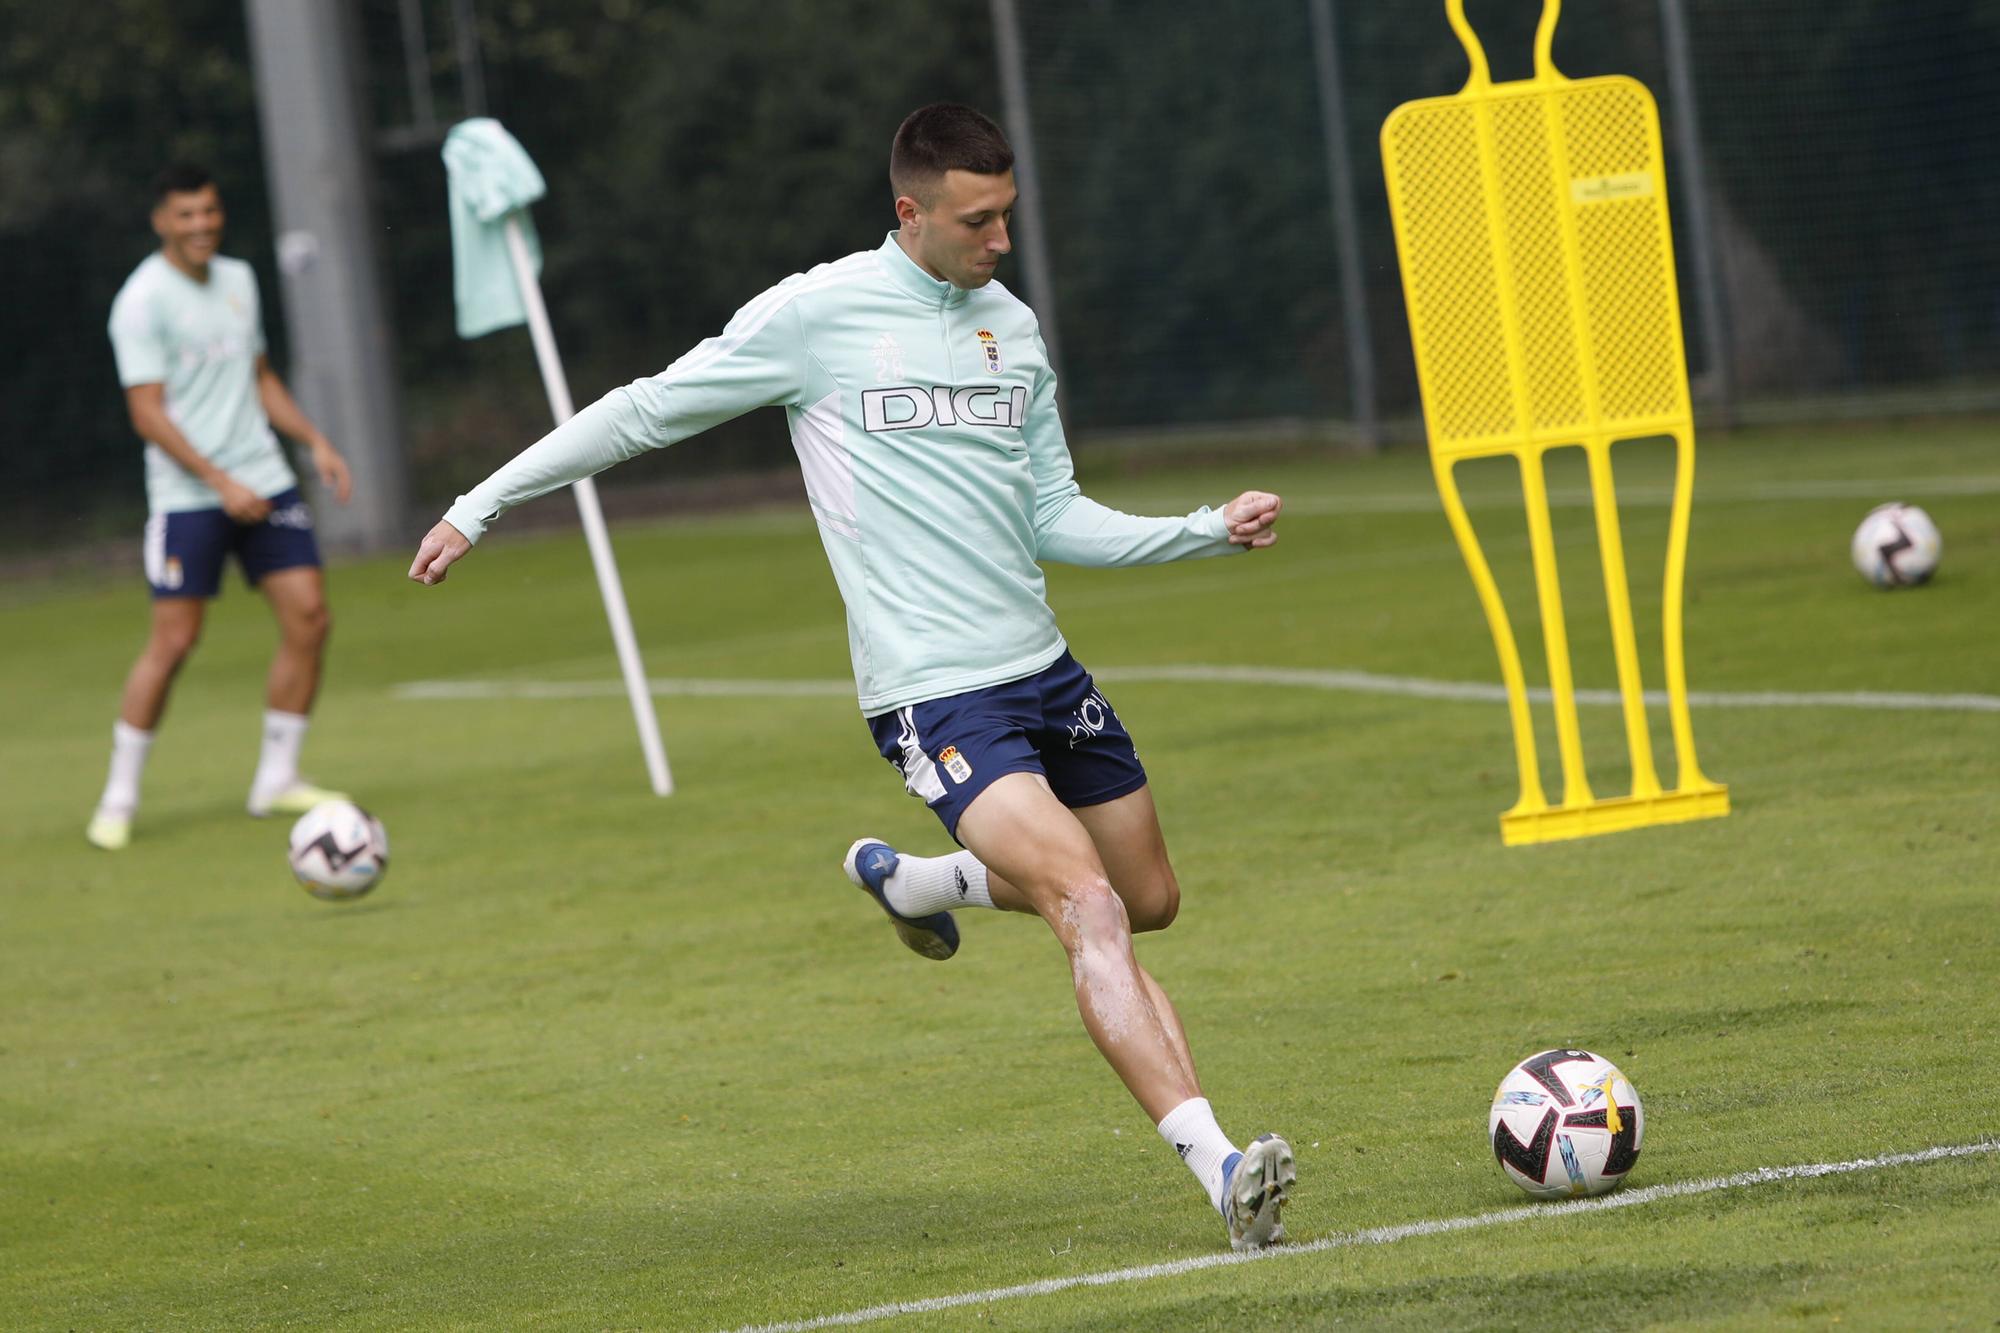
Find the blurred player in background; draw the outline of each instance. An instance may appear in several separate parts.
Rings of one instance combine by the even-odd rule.
[[[144,442],[149,514],[144,537],[144,569],[152,593],[150,634],[124,685],[108,780],[86,836],[107,851],[128,845],[143,769],[174,678],[198,640],[208,600],[219,593],[225,561],[233,554],[249,583],[265,595],[278,622],[279,642],[267,682],[262,749],[246,802],[251,815],[301,812],[334,794],[302,780],[297,763],[320,675],[329,619],[312,517],[272,428],[307,445],[318,477],[342,504],[350,497],[347,463],[298,407],[266,358],[257,280],[250,264],[218,254],[225,216],[217,185],[200,167],[179,164],[156,179],[151,221],[162,247],[135,268],[113,302],[109,331],[132,425]]]
[[[1067,952],[1082,1020],[1100,1051],[1207,1191],[1237,1249],[1281,1239],[1279,1215],[1295,1175],[1290,1146],[1268,1133],[1239,1149],[1216,1124],[1172,1003],[1134,957],[1132,932],[1167,927],[1180,899],[1145,774],[1124,726],[1056,629],[1038,559],[1097,566],[1155,563],[1260,548],[1276,540],[1277,496],[1250,490],[1217,511],[1151,519],[1112,511],[1080,495],[1057,409],[1055,382],[1033,311],[991,279],[1009,244],[1013,154],[998,126],[971,108],[938,104],[912,113],[894,137],[890,173],[899,225],[880,246],[788,279],[746,305],[727,326],[660,374],[607,394],[463,496],[423,540],[409,576],[435,584],[507,508],[764,405],[784,406],[820,532],[844,600],[860,703],[881,752],[967,851],[921,858],[864,837],[847,850],[845,873],[879,902],[910,949],[943,960],[959,947],[953,907],[990,907],[1042,916]]]

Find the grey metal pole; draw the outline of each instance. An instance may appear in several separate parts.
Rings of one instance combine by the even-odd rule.
[[[412,130],[418,135],[429,135],[436,131],[435,106],[429,73],[428,46],[422,12],[421,0],[399,0],[400,17],[406,81],[410,97]]]
[[[389,324],[383,315],[374,242],[376,230],[362,122],[355,93],[355,35],[348,6],[287,0],[246,0],[268,185],[278,234],[277,249],[292,356],[286,377],[305,412],[348,458],[354,474],[354,498],[346,507],[324,498],[314,507],[321,539],[335,549],[375,550],[401,546],[407,539],[407,482]]]
[[[454,35],[463,106],[463,116],[476,117],[486,115],[486,103],[481,56],[474,0],[453,0]]]
[[[1035,310],[1051,366],[1061,382],[1062,370],[1055,291],[1051,277],[1047,233],[1045,224],[1017,11],[1013,0],[990,0],[1001,83],[1004,126],[1015,154],[1015,176],[1019,196],[1015,212],[1026,224],[1021,233],[1021,258],[1029,305]]]
[[[1332,195],[1333,229],[1339,270],[1346,348],[1355,427],[1361,444],[1372,451],[1380,446],[1374,363],[1359,243],[1360,232],[1349,148],[1333,0],[1309,0],[1313,47]]]
[[[1691,48],[1682,0],[1660,0],[1665,59],[1675,146],[1681,160],[1679,188],[1685,192],[1697,306],[1714,386],[1716,412],[1723,426],[1734,422],[1735,407],[1733,352],[1726,295],[1721,282],[1692,71]]]

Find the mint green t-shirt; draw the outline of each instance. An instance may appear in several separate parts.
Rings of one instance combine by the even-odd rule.
[[[704,341],[662,372],[611,392],[515,458],[455,503],[444,518],[474,542],[503,511],[650,449],[665,447],[759,406],[784,406],[819,532],[846,607],[850,651],[861,709],[866,715],[1022,678],[1051,664],[1066,648],[1048,604],[1040,560],[1100,566],[1152,563],[1231,552],[1223,517],[1205,507],[1184,517],[1137,517],[1108,509],[1080,494],[1057,410],[1055,383],[1033,312],[996,281],[971,292],[931,278],[906,255],[892,232],[882,246],[791,277],[744,306],[719,336]]]
[[[207,282],[197,282],[156,252],[134,269],[114,299],[109,326],[120,382],[124,387],[161,382],[167,415],[199,453],[258,495],[268,498],[296,486],[296,478],[261,407],[256,384],[256,360],[265,350],[256,276],[249,263],[219,256],[210,260]],[[220,495],[175,462],[150,441],[144,450],[149,511],[155,514],[222,507]]]

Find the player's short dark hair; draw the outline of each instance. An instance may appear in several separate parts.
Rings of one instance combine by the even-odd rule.
[[[154,205],[164,202],[170,194],[196,192],[215,183],[213,175],[206,167],[193,162],[181,161],[169,165],[156,175],[152,184]]]
[[[893,140],[890,167],[890,181],[897,196],[909,196],[928,206],[946,171],[957,169],[984,175],[998,175],[1012,169],[1015,154],[998,124],[974,108],[954,103],[936,103],[913,111],[902,123]]]

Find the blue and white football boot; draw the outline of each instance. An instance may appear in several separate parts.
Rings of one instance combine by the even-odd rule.
[[[951,958],[959,946],[959,935],[951,913],[940,912],[919,918],[904,917],[887,902],[884,885],[897,869],[899,857],[895,850],[879,839],[862,838],[851,844],[842,865],[849,880],[872,895],[890,918],[898,936],[907,947],[927,958],[940,961]]]
[[[1252,1141],[1243,1152],[1232,1156],[1224,1165],[1223,1214],[1234,1251],[1256,1250],[1282,1241],[1286,1236],[1279,1216],[1295,1183],[1296,1173],[1293,1152],[1285,1139],[1269,1132]]]

